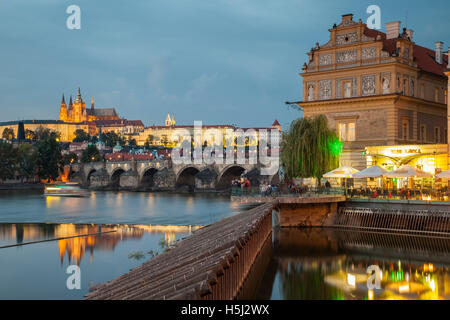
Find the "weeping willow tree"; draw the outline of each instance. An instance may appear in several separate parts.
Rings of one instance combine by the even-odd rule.
[[[342,144],[333,130],[329,129],[327,119],[323,114],[315,117],[298,119],[292,122],[288,131],[283,134],[281,159],[286,171],[287,178],[302,177],[308,178],[313,177],[320,179],[323,174],[338,167],[339,163],[339,157],[342,152]]]

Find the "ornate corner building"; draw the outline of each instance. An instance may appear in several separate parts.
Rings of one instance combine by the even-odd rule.
[[[365,148],[372,146],[404,145],[419,144],[447,144],[447,78],[444,73],[448,63],[448,54],[443,52],[443,42],[436,42],[435,51],[413,43],[413,30],[401,29],[401,22],[386,23],[386,33],[370,29],[361,20],[354,22],[352,14],[342,15],[342,22],[329,29],[330,41],[320,46],[318,42],[308,53],[309,60],[303,67],[301,75],[303,79],[303,100],[295,103],[304,110],[304,116],[309,117],[321,114],[326,116],[331,127],[335,129],[344,144],[344,148],[341,163],[360,169],[366,168]]]

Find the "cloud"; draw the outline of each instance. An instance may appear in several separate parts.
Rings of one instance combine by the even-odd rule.
[[[217,73],[212,75],[202,74],[198,77],[192,80],[191,82],[191,86],[188,90],[185,95],[185,99],[188,100],[194,100],[206,96],[206,92],[210,87],[214,85],[218,77]]]

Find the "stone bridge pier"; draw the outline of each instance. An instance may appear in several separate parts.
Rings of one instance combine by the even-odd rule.
[[[70,181],[75,181],[87,188],[96,189],[130,190],[151,191],[192,191],[199,192],[220,191],[229,190],[233,179],[238,178],[244,173],[249,179],[252,186],[259,186],[262,182],[271,183],[277,183],[278,179],[278,175],[270,176],[264,176],[260,174],[260,166],[252,164],[215,164],[211,165],[201,164],[173,164],[171,160],[154,160],[152,161],[95,162],[74,164],[71,167]]]

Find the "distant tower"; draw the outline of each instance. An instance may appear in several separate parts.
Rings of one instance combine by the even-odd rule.
[[[278,129],[277,130],[281,131],[281,126],[277,120],[275,120],[272,125],[271,127],[274,129]]]
[[[80,103],[82,102],[81,95],[80,87],[78,87],[77,99],[75,101],[76,103]]]
[[[175,126],[176,123],[174,115],[172,115],[172,119],[171,124],[173,126]]]
[[[168,114],[165,121],[165,126],[170,126],[172,125],[172,121],[170,115],[171,114]]]
[[[73,107],[72,96],[71,94],[68,108],[68,119],[71,119],[72,117]]]
[[[94,110],[94,99],[92,96],[91,106],[91,110]]]
[[[25,140],[25,135],[24,122],[20,121],[18,124],[18,133],[17,138],[19,142],[21,142]]]
[[[67,106],[66,106],[64,94],[63,93],[61,102],[60,111],[59,120],[66,122],[67,122],[68,118]]]

